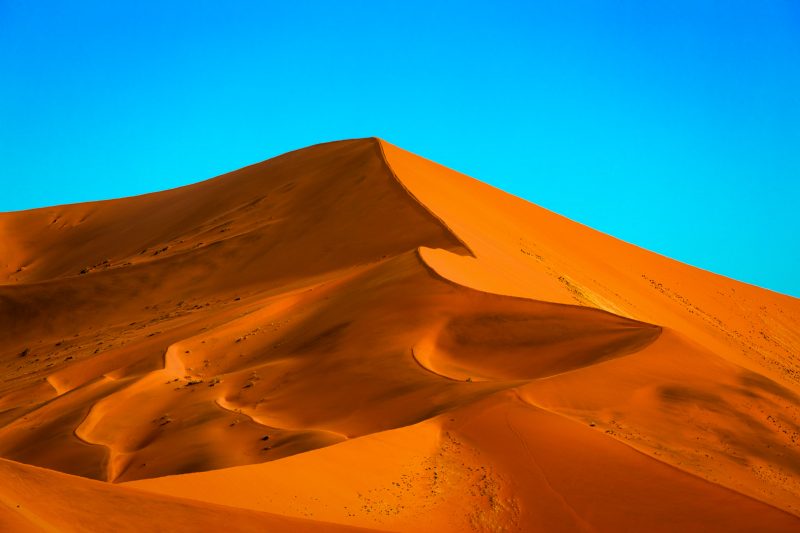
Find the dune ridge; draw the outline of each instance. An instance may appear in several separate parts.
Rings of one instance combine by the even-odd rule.
[[[372,137],[305,148],[195,185],[137,197],[1,214],[0,327],[0,457],[94,479],[137,487],[146,491],[326,523],[401,530],[703,530],[724,524],[726,530],[788,531],[800,526],[800,390],[797,355],[800,344],[800,304],[797,300],[690,267],[609,237]]]

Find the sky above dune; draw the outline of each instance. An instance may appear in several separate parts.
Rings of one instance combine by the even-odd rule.
[[[191,183],[316,142],[375,135],[622,239],[706,269],[800,297],[800,224],[796,215],[800,184],[800,6],[794,1],[570,2],[235,2],[73,2],[0,0],[0,211],[133,195]]]

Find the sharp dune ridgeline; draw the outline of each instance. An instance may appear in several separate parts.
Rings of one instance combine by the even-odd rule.
[[[287,531],[384,530],[419,531],[800,531],[800,300],[703,271],[615,239],[382,141],[371,137],[312,146],[190,186],[129,198],[0,214],[0,530],[108,531],[177,530]]]

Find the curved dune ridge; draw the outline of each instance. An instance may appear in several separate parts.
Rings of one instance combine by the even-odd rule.
[[[800,301],[688,266],[607,236],[372,137],[324,144],[296,151],[192,186],[137,197],[0,214],[0,492],[0,526],[5,530],[142,530],[161,526],[195,531],[223,524],[227,530],[330,530],[335,527],[419,531],[798,531],[800,524]]]

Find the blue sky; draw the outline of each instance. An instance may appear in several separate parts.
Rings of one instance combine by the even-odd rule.
[[[344,138],[378,136],[605,232],[694,265],[800,297],[800,223],[796,214],[800,197],[800,3],[793,1],[631,1],[455,2],[442,1],[232,2],[74,2],[0,0],[0,211],[131,195],[192,183],[308,144]]]

